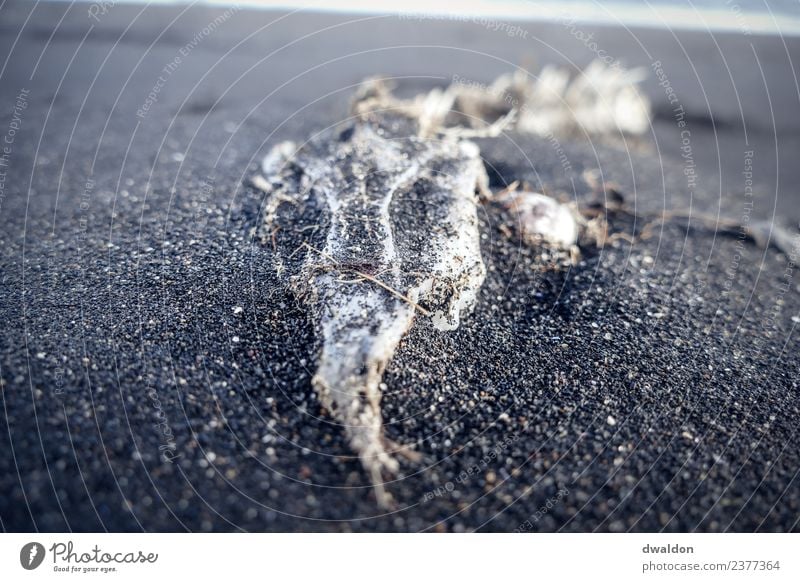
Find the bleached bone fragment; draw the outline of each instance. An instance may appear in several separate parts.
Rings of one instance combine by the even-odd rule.
[[[362,89],[354,108],[356,118],[335,131],[317,135],[287,157],[294,145],[280,144],[264,159],[263,170],[275,175],[266,180],[271,186],[265,208],[265,227],[276,249],[275,261],[309,309],[321,344],[316,372],[312,381],[323,405],[343,426],[349,441],[372,480],[380,503],[389,501],[382,484],[383,472],[394,473],[398,466],[382,435],[379,385],[385,369],[407,329],[419,318],[427,318],[440,331],[457,328],[461,316],[473,307],[486,273],[480,254],[476,190],[486,190],[488,181],[477,145],[459,138],[427,137],[436,132],[438,109],[433,100],[397,101],[375,81]]]
[[[574,214],[570,208],[554,199],[540,193],[523,190],[510,190],[497,196],[496,200],[515,213],[522,236],[525,240],[531,243],[536,243],[542,240],[568,251],[578,243],[579,226]]]
[[[609,66],[597,59],[581,72],[574,75],[565,68],[546,66],[535,76],[520,71],[500,76],[489,87],[473,82],[460,81],[449,88],[454,110],[462,114],[461,123],[480,126],[516,111],[513,127],[520,132],[541,135],[586,133],[592,135],[610,135],[622,133],[636,135],[645,133],[650,127],[650,101],[640,90],[638,85],[645,77],[645,69],[626,69],[620,66]]]
[[[262,175],[251,182],[266,193],[262,234],[274,252],[274,266],[307,305],[320,342],[318,363],[312,382],[323,405],[344,427],[348,440],[372,479],[380,503],[389,501],[382,484],[383,472],[393,473],[399,467],[382,434],[379,387],[383,373],[408,329],[421,317],[440,330],[454,330],[476,301],[486,273],[480,254],[476,192],[488,193],[488,180],[477,145],[467,138],[496,136],[509,127],[541,133],[582,128],[587,132],[642,131],[643,119],[649,123],[647,103],[638,93],[633,72],[609,72],[594,64],[576,81],[562,70],[545,69],[536,84],[519,75],[500,77],[490,93],[456,84],[405,101],[394,97],[386,84],[376,79],[366,81],[357,92],[351,120],[336,129],[318,133],[299,148],[290,141],[276,145],[262,162]],[[575,252],[579,224],[568,207],[539,193],[508,191],[495,199],[517,212],[523,238],[533,243],[541,240]],[[644,103],[637,114],[624,100]],[[511,100],[499,97],[506,92],[514,96]],[[611,110],[602,100],[611,99]]]

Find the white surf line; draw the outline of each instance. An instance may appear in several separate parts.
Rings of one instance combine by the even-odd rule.
[[[238,2],[226,2],[222,0],[197,0],[197,5],[236,6],[260,9],[296,10],[302,11],[334,13],[362,13],[395,15],[402,19],[430,19],[472,22],[490,28],[505,21],[548,21],[679,30],[702,30],[747,34],[800,36],[800,6],[795,15],[784,9],[759,10],[749,9],[745,0],[728,3],[720,2],[720,7],[708,7],[700,5],[673,6],[650,2],[618,2],[507,0],[467,0],[456,3],[432,3],[428,0],[404,0],[401,5],[395,0],[302,0],[295,2],[288,0],[245,0]],[[143,4],[164,5],[185,4],[189,0],[121,0],[113,4]]]

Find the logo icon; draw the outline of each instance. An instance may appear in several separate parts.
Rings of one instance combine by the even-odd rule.
[[[23,568],[27,570],[33,570],[40,566],[45,557],[45,549],[43,545],[37,542],[30,542],[23,546],[20,552],[20,562]]]

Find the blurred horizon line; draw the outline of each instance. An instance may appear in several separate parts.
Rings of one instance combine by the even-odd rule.
[[[501,19],[520,21],[548,21],[651,28],[735,32],[745,35],[800,35],[800,2],[789,0],[779,0],[771,6],[764,0],[684,0],[654,0],[650,1],[632,0],[468,0],[456,3],[426,0],[407,0],[399,7],[396,0],[299,0],[246,0],[238,1],[216,0],[81,0],[91,4],[123,4],[233,6],[259,9],[338,13],[362,13],[396,15],[401,18],[410,18],[464,21],[476,20],[497,22]]]

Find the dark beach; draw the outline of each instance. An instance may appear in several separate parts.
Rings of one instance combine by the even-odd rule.
[[[798,397],[800,277],[789,255],[695,221],[674,220],[652,229],[651,236],[583,250],[582,261],[566,271],[549,269],[539,253],[508,234],[511,218],[491,204],[479,208],[487,276],[474,312],[449,334],[421,325],[412,329],[386,372],[382,408],[387,436],[422,453],[422,461],[403,461],[402,474],[387,484],[396,509],[380,510],[368,479],[335,423],[321,410],[311,385],[315,357],[312,328],[297,301],[277,279],[254,232],[264,195],[246,184],[269,147],[284,139],[302,140],[344,118],[357,83],[374,74],[395,77],[398,94],[411,95],[453,82],[454,75],[486,84],[518,66],[560,65],[583,68],[598,55],[582,39],[589,33],[606,55],[650,72],[643,86],[654,105],[653,133],[637,138],[551,140],[513,133],[479,143],[495,190],[515,180],[584,205],[596,196],[580,175],[596,168],[643,218],[666,209],[754,222],[773,219],[796,234],[800,213],[800,90],[797,79],[800,38],[526,22],[512,35],[479,23],[373,15],[310,14],[199,7],[114,5],[90,18],[85,4],[10,2],[0,11],[0,139],[6,138],[0,204],[0,524],[4,531],[798,531],[800,516],[800,401]],[[617,232],[641,232],[641,220],[622,214],[611,219]]]

